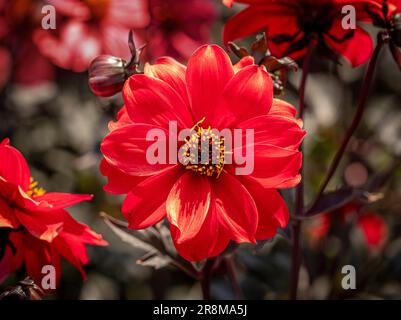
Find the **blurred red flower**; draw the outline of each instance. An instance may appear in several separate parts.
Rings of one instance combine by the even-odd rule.
[[[300,59],[305,56],[312,41],[317,40],[318,51],[324,56],[338,61],[340,56],[344,58],[355,67],[367,62],[372,53],[373,45],[372,40],[368,33],[358,26],[354,29],[347,30],[342,27],[342,7],[347,4],[359,5],[363,0],[358,1],[336,0],[288,0],[284,1],[266,0],[237,0],[229,1],[225,0],[226,5],[230,5],[234,2],[249,4],[249,6],[233,17],[226,23],[224,31],[224,42],[232,41],[252,34],[262,30],[266,31],[269,41],[269,46],[273,55],[279,57],[289,56],[296,60]]]
[[[364,5],[362,12],[362,17],[363,21],[371,23],[383,29],[388,37],[387,41],[389,44],[390,50],[395,61],[401,70],[401,50],[400,52],[401,44],[401,0],[389,0],[385,1],[373,0],[369,0],[367,4]]]
[[[0,42],[2,46],[2,53],[0,57],[1,71],[8,70],[1,75],[0,88],[10,80],[19,84],[26,85],[39,85],[45,82],[53,81],[54,75],[54,69],[50,62],[41,55],[33,42],[32,37],[33,33],[41,24],[41,9],[44,3],[38,0],[24,0],[4,1],[0,1]]]
[[[210,30],[214,21],[217,19],[217,9],[212,0],[150,0],[149,5],[151,20],[150,24],[147,29],[142,31],[143,42],[148,44],[145,52],[148,61],[158,57],[167,55],[182,61],[186,61],[199,46],[210,42]]]
[[[312,245],[314,246],[326,238],[332,226],[334,220],[341,225],[345,226],[349,222],[355,221],[355,225],[363,235],[364,242],[367,248],[372,252],[376,252],[382,248],[386,241],[388,236],[388,226],[386,222],[382,217],[375,213],[367,212],[369,213],[361,212],[361,205],[357,203],[350,203],[330,213],[323,214],[315,218],[308,229],[308,235]]]
[[[100,236],[85,225],[78,223],[64,209],[80,202],[93,199],[91,195],[77,195],[65,193],[48,193],[38,187],[36,182],[32,180],[28,166],[23,156],[16,149],[9,145],[9,140],[5,139],[0,144],[0,235],[6,238],[6,247],[0,261],[0,281],[24,265],[29,276],[41,284],[42,270],[43,265],[53,265],[56,269],[57,277],[61,276],[60,261],[61,256],[65,258],[85,275],[83,267],[88,261],[85,244],[100,245],[108,244]]]
[[[144,75],[134,75],[127,82],[123,90],[125,106],[119,113],[117,122],[109,124],[110,134],[102,141],[101,150],[104,156],[100,170],[110,180],[104,189],[108,192],[127,195],[122,207],[122,212],[128,220],[130,228],[143,229],[160,222],[167,216],[174,243],[179,253],[188,260],[194,261],[218,255],[225,249],[230,241],[253,243],[257,240],[271,238],[276,234],[278,227],[286,227],[289,217],[287,206],[276,189],[294,187],[300,180],[301,155],[298,148],[305,134],[299,121],[295,119],[296,109],[286,102],[273,98],[272,80],[264,68],[254,64],[252,58],[246,57],[238,64],[233,66],[227,54],[220,47],[212,45],[199,48],[190,59],[187,68],[170,57],[157,60],[155,65],[146,65]],[[235,176],[235,164],[220,163],[208,168],[208,174],[204,173],[205,165],[197,167],[180,164],[149,164],[145,156],[147,148],[152,142],[146,138],[150,129],[159,129],[166,133],[168,141],[169,121],[178,121],[178,130],[195,127],[201,130],[217,129],[254,128],[254,172],[247,176]]]
[[[58,23],[56,30],[44,30],[38,29],[35,34],[35,41],[41,52],[57,66],[77,72],[85,71],[93,58],[101,54],[108,54],[126,59],[130,59],[130,52],[127,43],[129,30],[147,27],[149,21],[148,0],[47,0],[57,9]]]
[[[388,230],[388,226],[386,221],[380,216],[374,213],[366,213],[359,217],[357,221],[357,225],[361,231],[363,235],[367,245],[369,249],[373,251],[377,251],[381,249],[387,240],[389,231]]]
[[[401,0],[385,0],[387,1],[379,0],[356,0],[364,6],[360,6],[362,10],[360,11],[359,15],[362,20],[368,22],[372,22],[376,25],[384,28],[388,27],[392,19],[396,14],[401,13]],[[386,8],[384,9],[383,7],[386,2]]]

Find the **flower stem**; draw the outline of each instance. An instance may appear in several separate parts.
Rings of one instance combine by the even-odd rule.
[[[298,285],[299,279],[300,257],[300,236],[301,224],[301,220],[295,218],[292,222],[292,249],[291,268],[291,272],[290,295],[290,300],[297,300]]]
[[[212,273],[215,263],[215,259],[213,258],[208,258],[199,276],[199,280],[201,285],[202,290],[203,300],[210,300],[210,282]]]
[[[297,300],[297,295],[298,287],[300,259],[300,239],[301,221],[297,218],[302,214],[304,207],[304,188],[303,177],[296,189],[296,195],[294,215],[291,226],[292,230],[292,249],[291,272],[290,295],[290,300]],[[317,43],[317,39],[312,39],[305,57],[303,66],[301,82],[299,92],[299,116],[302,121],[304,120],[305,106],[305,89],[310,67],[311,59],[313,50]],[[303,165],[302,165],[300,174],[303,176]],[[303,148],[301,144],[300,150],[303,154]]]
[[[242,292],[238,282],[237,276],[236,274],[234,262],[232,257],[225,257],[224,260],[226,266],[229,279],[233,288],[234,294],[236,299],[238,300],[242,299]]]
[[[313,203],[312,208],[317,204],[337,169],[349,143],[360,123],[365,109],[371,86],[373,79],[374,72],[377,64],[379,54],[383,46],[386,41],[386,35],[383,33],[379,33],[378,38],[377,44],[374,51],[369,64],[368,69],[363,82],[361,94],[359,100],[355,114],[351,124],[347,131],[345,136],[331,164],[327,174],[321,186],[314,202]]]
[[[207,277],[201,276],[200,280],[202,291],[203,300],[210,300],[210,279]]]

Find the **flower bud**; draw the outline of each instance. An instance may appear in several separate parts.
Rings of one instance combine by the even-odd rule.
[[[126,69],[127,62],[120,58],[109,55],[100,55],[94,59],[91,63],[89,67],[89,84],[91,89],[95,95],[103,97],[109,97],[121,91],[125,82],[129,75]]]

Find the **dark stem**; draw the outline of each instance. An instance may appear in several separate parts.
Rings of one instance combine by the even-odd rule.
[[[370,60],[367,72],[365,76],[359,101],[356,112],[353,119],[351,124],[347,131],[345,136],[331,164],[327,174],[321,186],[314,202],[313,203],[312,208],[317,204],[337,169],[339,165],[349,143],[360,123],[366,106],[367,100],[369,95],[374,73],[377,63],[379,54],[383,46],[386,41],[386,35],[383,33],[379,33],[378,37],[378,41],[376,47]]]
[[[290,294],[290,299],[295,300],[297,299],[300,259],[300,237],[301,221],[297,218],[293,217],[291,226],[292,230],[292,250],[291,271]],[[316,39],[312,39],[305,57],[302,73],[302,77],[299,92],[299,116],[301,120],[304,120],[305,106],[305,91],[311,60],[313,50],[317,43]],[[299,217],[302,213],[304,208],[304,188],[303,177],[296,190],[296,195],[294,215],[295,217]],[[303,164],[300,173],[303,176]],[[300,150],[303,154],[303,148],[301,144]]]
[[[201,285],[202,290],[203,300],[210,300],[210,285],[212,272],[215,264],[215,258],[208,258],[199,276],[199,280]]]
[[[292,249],[291,272],[290,295],[290,300],[297,300],[298,284],[299,280],[300,258],[300,236],[301,224],[301,220],[297,219],[293,219],[292,224]]]
[[[227,269],[228,277],[231,283],[234,293],[236,299],[238,300],[242,299],[243,295],[242,296],[242,291],[239,285],[236,273],[235,268],[233,257],[225,257],[224,260]]]
[[[200,280],[202,291],[203,300],[210,300],[210,279],[206,277],[202,276],[201,276]]]

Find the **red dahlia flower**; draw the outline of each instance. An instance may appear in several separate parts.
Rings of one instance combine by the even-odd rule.
[[[108,54],[126,59],[130,58],[130,52],[127,46],[127,39],[129,30],[147,26],[149,22],[148,5],[146,0],[48,0],[49,3],[55,6],[58,15],[63,15],[58,21],[57,30],[38,30],[35,35],[35,41],[41,52],[57,66],[77,72],[85,71],[93,58],[101,54]]]
[[[87,195],[78,195],[63,193],[48,193],[38,187],[36,182],[32,180],[28,166],[22,155],[14,148],[9,145],[8,138],[0,143],[0,240],[5,241],[5,247],[0,248],[0,281],[24,265],[27,272],[37,283],[41,284],[42,267],[46,265],[54,265],[57,277],[61,276],[60,256],[65,258],[86,276],[82,266],[88,263],[88,259],[85,244],[98,245],[107,245],[103,238],[87,226],[77,222],[69,215],[65,208],[86,200],[90,200],[93,196]]]
[[[149,45],[146,52],[149,61],[156,57],[167,55],[180,60],[187,60],[198,47],[206,43],[210,43],[210,29],[217,16],[217,12],[215,4],[210,0],[150,0],[149,5],[151,20],[150,24],[143,33],[143,41]]]
[[[369,0],[368,3],[364,3],[363,10],[363,16],[362,17],[364,21],[372,23],[376,26],[382,28],[388,38],[388,41],[392,55],[401,70],[401,53],[400,49],[401,47],[401,0]]]
[[[235,2],[248,4],[249,6],[229,20],[225,25],[224,34],[224,42],[232,41],[252,34],[262,30],[266,31],[269,41],[269,46],[274,56],[281,57],[288,56],[296,60],[305,56],[311,43],[317,40],[318,49],[321,54],[337,61],[340,56],[346,59],[355,67],[367,62],[371,55],[373,47],[372,40],[368,33],[358,26],[354,29],[347,30],[342,27],[343,14],[342,9],[343,5],[358,3],[358,1],[336,0],[285,0],[281,1],[271,0],[235,0],[224,2],[229,5]]]
[[[12,1],[0,1],[0,43],[2,52],[0,58],[1,74],[0,88],[9,80],[24,85],[39,85],[45,82],[52,81],[54,77],[54,69],[50,62],[42,56],[33,42],[33,33],[37,28],[41,26],[41,20],[43,16],[41,13],[42,6],[44,5],[43,1],[37,0],[14,0]],[[6,67],[9,72],[4,73]]]
[[[237,243],[253,243],[257,240],[271,238],[276,234],[278,227],[285,228],[289,219],[287,206],[276,189],[294,187],[300,180],[301,155],[298,148],[305,134],[295,116],[296,110],[286,102],[273,98],[272,80],[264,68],[254,64],[252,58],[246,57],[238,64],[233,66],[228,56],[220,47],[214,45],[200,47],[190,59],[187,67],[170,58],[159,59],[155,65],[146,65],[144,75],[133,75],[127,82],[123,90],[125,106],[119,113],[117,122],[109,124],[110,134],[102,141],[101,150],[104,156],[101,166],[101,172],[110,179],[104,190],[117,194],[127,194],[121,210],[128,220],[130,228],[141,229],[154,225],[167,217],[174,243],[179,253],[188,260],[194,261],[218,255],[225,249],[231,240]],[[241,176],[235,174],[236,164],[223,163],[197,165],[149,163],[146,158],[146,152],[152,143],[147,137],[149,130],[158,129],[166,134],[166,142],[170,142],[169,121],[178,121],[178,130],[194,128],[203,132],[210,132],[211,128],[219,130],[228,129],[254,129],[254,169],[252,174]],[[219,146],[218,151],[224,160],[224,147]],[[196,132],[190,138],[199,141],[200,136]],[[243,155],[246,147],[244,143],[241,149]],[[170,155],[179,149],[178,144]]]

